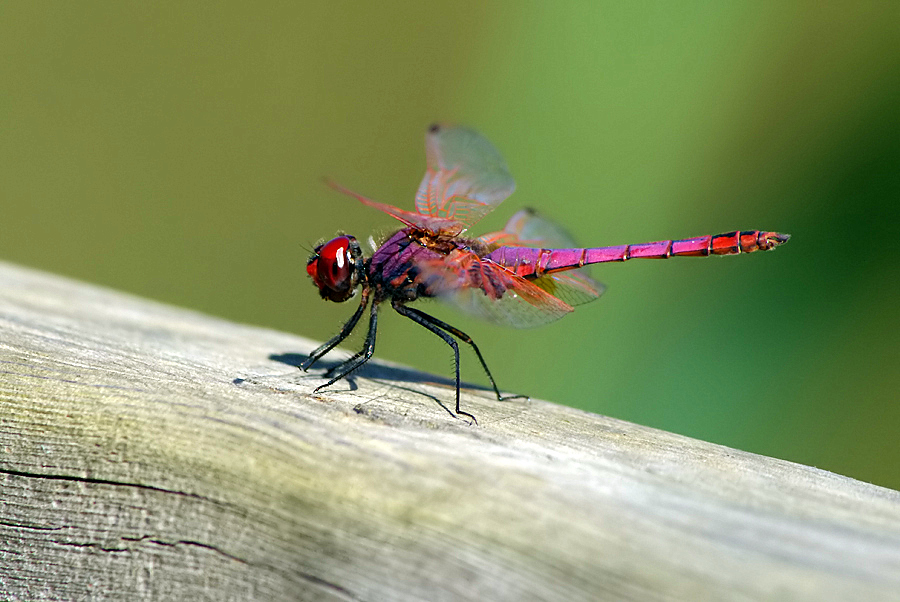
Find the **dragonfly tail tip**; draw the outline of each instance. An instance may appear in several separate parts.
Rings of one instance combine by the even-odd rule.
[[[786,243],[791,237],[791,235],[777,232],[764,232],[762,238],[764,239],[765,243],[762,248],[767,249],[771,249]]]

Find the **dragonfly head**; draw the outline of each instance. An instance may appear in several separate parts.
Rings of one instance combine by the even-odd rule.
[[[313,254],[309,259],[307,265],[307,272],[319,290],[322,298],[336,302],[342,302],[352,297],[363,275],[364,267],[360,245],[354,237],[347,235],[342,235],[315,247]]]

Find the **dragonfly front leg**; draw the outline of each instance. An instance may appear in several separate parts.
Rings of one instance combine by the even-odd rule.
[[[327,369],[324,373],[325,378],[330,378],[344,369],[344,367],[352,362],[354,362],[364,354],[365,350],[366,349],[362,349],[351,356],[339,364]]]
[[[456,414],[466,416],[472,419],[475,424],[477,424],[476,418],[471,414],[460,409],[460,371],[459,348],[455,339],[454,339],[434,323],[436,319],[418,310],[406,307],[399,302],[395,301],[391,304],[397,312],[406,317],[421,325],[435,334],[445,341],[454,350],[455,364],[456,406]]]
[[[351,317],[342,327],[339,333],[322,345],[314,350],[304,362],[298,367],[305,372],[318,360],[348,337],[356,326],[368,303],[371,291],[367,288],[363,288],[360,303],[356,311]]]
[[[351,373],[360,367],[371,358],[374,352],[377,327],[377,316],[378,302],[372,304],[368,331],[362,351],[351,358],[336,368],[334,372],[329,371],[330,380],[326,383],[315,388],[314,393],[328,387]]]

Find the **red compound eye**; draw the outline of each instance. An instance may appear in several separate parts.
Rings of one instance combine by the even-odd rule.
[[[324,287],[336,291],[344,290],[348,286],[352,270],[352,257],[350,251],[351,237],[341,236],[331,240],[320,248],[314,258],[306,267],[309,274],[320,288]]]

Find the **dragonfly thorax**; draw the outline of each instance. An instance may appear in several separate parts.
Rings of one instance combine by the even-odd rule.
[[[342,302],[352,297],[358,285],[363,277],[364,267],[360,245],[354,237],[347,235],[342,235],[316,247],[307,264],[307,272],[319,290],[322,298],[336,302]]]

